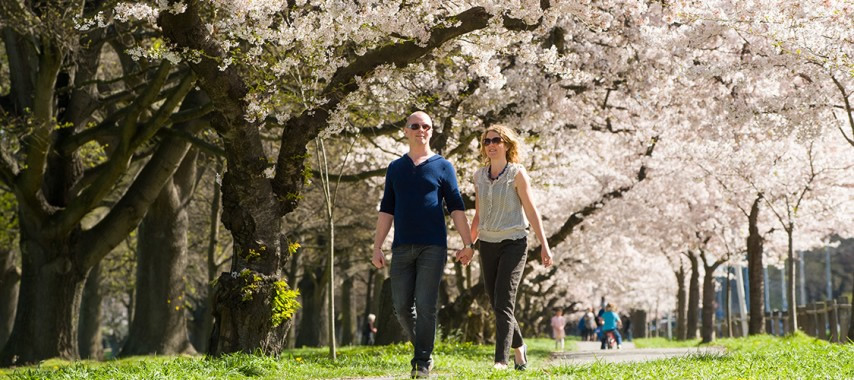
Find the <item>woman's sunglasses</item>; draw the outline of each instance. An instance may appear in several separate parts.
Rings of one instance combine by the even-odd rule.
[[[431,125],[427,124],[423,124],[413,123],[408,125],[408,128],[412,130],[417,130],[422,129],[426,131],[431,129]]]
[[[492,138],[484,138],[483,141],[483,145],[486,146],[490,145],[491,144],[498,144],[503,143],[503,139],[500,137],[494,137]]]

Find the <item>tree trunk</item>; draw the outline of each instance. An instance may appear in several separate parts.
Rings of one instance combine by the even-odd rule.
[[[459,338],[464,342],[469,342],[479,344],[484,344],[488,342],[494,342],[495,336],[495,317],[483,283],[481,282],[461,293],[454,301],[441,308],[438,314],[438,322],[441,327],[444,336],[451,336],[459,333]],[[521,314],[517,314],[517,319],[524,319]]]
[[[190,143],[168,136],[158,148],[119,201],[96,225],[87,230],[82,230],[82,224],[73,222],[67,231],[48,227],[50,232],[44,231],[45,223],[51,219],[40,210],[33,210],[19,204],[19,217],[21,229],[21,249],[23,257],[21,289],[18,305],[18,312],[11,337],[0,355],[0,363],[29,363],[54,357],[70,360],[79,358],[78,331],[78,319],[83,288],[88,272],[134,228],[148,207],[150,201],[178,165]],[[68,214],[58,213],[59,219]]]
[[[346,276],[343,281],[341,291],[341,313],[342,317],[340,326],[341,330],[341,339],[340,344],[341,346],[354,344],[354,334],[355,330],[352,300],[352,290],[354,283],[353,277],[348,272],[350,264],[349,260],[343,260],[341,266],[341,272]]]
[[[15,258],[12,250],[0,249],[0,349],[4,346],[8,339],[12,330],[16,311],[21,275],[20,271],[15,265]]]
[[[150,141],[151,136],[166,123],[178,103],[192,86],[196,76],[188,75],[163,98],[158,97],[173,66],[164,61],[123,114],[106,116],[119,124],[108,133],[116,137],[107,148],[107,160],[89,172],[92,176],[84,177],[83,165],[74,140],[85,126],[94,121],[92,107],[100,99],[91,80],[95,79],[103,43],[73,44],[80,36],[66,35],[61,43],[49,36],[21,35],[9,28],[4,28],[4,42],[14,67],[11,98],[23,101],[17,105],[29,115],[17,114],[18,118],[28,120],[25,135],[20,138],[22,155],[27,161],[12,185],[18,205],[21,253],[23,258],[21,286],[13,332],[0,354],[0,364],[29,363],[55,357],[71,360],[79,358],[78,317],[83,288],[88,272],[138,224],[149,204],[183,156],[189,143],[167,136],[151,156],[142,171],[136,174],[127,188],[121,180],[137,148]],[[56,2],[43,2],[40,14],[57,15],[55,26],[70,25],[71,18],[79,16],[83,7],[64,8]],[[108,196],[118,194],[120,198],[104,217],[89,229],[83,229],[81,221]],[[104,29],[88,35],[87,41],[104,41]],[[159,108],[155,113],[143,112],[162,98]]]
[[[328,253],[326,269],[324,275],[324,283],[327,289],[326,290],[328,296],[326,301],[327,311],[327,344],[329,348],[329,356],[331,360],[335,361],[337,357],[336,350],[336,331],[335,327],[337,315],[335,311],[335,291],[334,268],[334,221],[330,215],[328,223],[329,227]]]
[[[380,312],[380,308],[384,298],[386,295],[382,293],[383,285],[388,277],[387,273],[382,271],[378,271],[373,277],[372,306],[371,310],[369,312],[379,316]]]
[[[677,280],[677,284],[678,288],[677,293],[677,315],[676,322],[677,340],[687,340],[687,323],[686,319],[687,313],[687,301],[685,285],[685,270],[680,259],[680,266],[679,271],[675,272]]]
[[[101,330],[101,309],[102,295],[100,287],[101,273],[100,264],[91,269],[87,278],[84,288],[83,297],[81,303],[78,337],[79,348],[81,358],[86,359],[100,360],[103,359],[103,348]]]
[[[366,283],[365,304],[365,308],[363,317],[367,319],[367,315],[372,313],[376,314],[373,304],[374,294],[374,278],[376,275],[377,271],[372,265],[367,275]]]
[[[290,267],[287,273],[287,284],[297,284],[297,278],[299,270],[300,259],[303,252],[303,248],[298,248],[293,254],[290,260],[289,265]],[[286,347],[290,349],[296,347],[296,337],[297,331],[291,330],[287,332],[286,341]],[[298,322],[301,323],[301,320]]]
[[[385,345],[409,341],[407,334],[400,325],[394,311],[391,294],[391,281],[387,278],[382,283],[380,294],[379,308],[375,326],[377,329],[375,340],[375,345]]]
[[[323,283],[323,275],[324,269],[321,267],[312,271],[306,268],[302,278],[299,282],[299,289],[303,299],[302,306],[300,324],[296,332],[296,347],[318,347],[323,344],[324,322],[323,315],[325,296],[325,287]]]
[[[646,338],[648,333],[647,328],[647,311],[640,309],[631,309],[630,314],[631,326],[633,339],[642,338]]]
[[[209,221],[210,230],[208,235],[207,258],[206,256],[207,270],[207,284],[212,284],[216,279],[219,272],[220,263],[217,260],[216,254],[219,243],[219,223],[221,206],[221,193],[220,186],[215,180],[212,187],[213,196],[211,201],[211,205]],[[208,285],[203,302],[194,313],[194,328],[190,337],[193,344],[197,352],[209,352],[208,342],[213,326],[212,308],[213,292],[213,285]],[[217,159],[214,175],[219,176],[223,169],[223,160]]]
[[[458,260],[453,262],[454,267],[455,281],[455,286],[458,294],[462,294],[466,288],[465,286],[466,282],[464,271],[462,264]]]
[[[195,188],[197,150],[190,150],[172,179],[168,180],[147,213],[138,229],[137,254],[136,309],[129,330],[128,338],[119,356],[195,354],[195,350],[190,342],[188,335],[184,277],[186,273],[188,260],[187,249],[188,218],[187,203]]]
[[[82,294],[87,270],[82,270],[69,259],[73,255],[69,250],[72,243],[54,240],[45,242],[37,240],[24,216],[21,220],[22,275],[14,327],[0,357],[3,365],[36,362],[47,358],[58,357],[69,359],[79,359],[77,336],[78,319]]]
[[[689,252],[688,257],[691,264],[691,272],[689,284],[686,331],[686,339],[695,339],[697,335],[700,299],[699,268],[698,259],[693,252]]]
[[[729,264],[726,269],[726,273],[724,285],[725,299],[725,323],[724,332],[727,338],[731,338],[733,336],[732,327],[732,321],[731,298],[731,278],[730,280],[731,267]]]
[[[854,342],[854,310],[849,309],[848,317],[849,321],[849,326],[847,336],[849,343]],[[854,281],[852,281],[852,295],[854,295]],[[851,304],[854,304],[854,300],[853,298]],[[854,275],[852,275],[852,279],[854,279]],[[794,306],[791,307],[794,309]]]
[[[764,307],[763,254],[763,238],[759,233],[758,226],[759,204],[762,199],[761,195],[754,200],[748,219],[749,223],[748,228],[747,247],[749,284],[748,282],[750,304],[749,317],[749,335],[754,335],[763,333],[764,329]]]
[[[203,299],[198,300],[196,305],[192,309],[188,309],[190,316],[188,322],[188,337],[191,344],[197,353],[204,353],[206,352],[212,326],[212,319],[208,317],[211,313],[210,304],[210,297],[213,292],[209,292]]]
[[[793,334],[798,330],[797,307],[795,286],[796,274],[796,267],[797,265],[794,257],[793,244],[793,226],[790,222],[790,228],[786,230],[788,241],[788,260],[790,264],[788,268],[787,289],[785,290],[791,301],[790,303],[788,325],[789,323],[789,331]],[[852,316],[851,320],[854,320],[854,313],[850,313]],[[805,297],[802,301],[806,302]],[[800,259],[803,260],[803,254]]]
[[[703,302],[701,336],[703,344],[711,342],[715,339],[715,314],[716,308],[715,301],[716,297],[714,272],[722,262],[718,261],[711,265],[706,264],[706,260],[704,258],[704,269],[703,294],[702,296]]]

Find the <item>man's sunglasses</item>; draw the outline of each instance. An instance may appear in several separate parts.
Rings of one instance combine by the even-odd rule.
[[[494,137],[492,138],[484,138],[483,141],[483,145],[486,146],[490,145],[491,144],[498,144],[503,143],[503,139],[500,137]]]
[[[426,131],[431,129],[431,125],[427,124],[423,124],[413,123],[408,125],[408,128],[412,130],[417,130],[422,129]]]

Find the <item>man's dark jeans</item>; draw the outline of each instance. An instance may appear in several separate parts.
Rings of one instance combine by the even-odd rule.
[[[435,344],[437,308],[439,286],[447,259],[446,247],[434,245],[401,245],[392,249],[392,255],[390,271],[392,292],[392,298],[396,315],[403,329],[409,336],[414,346],[414,356],[411,362],[413,367],[430,368],[432,364],[431,356]]]
[[[496,337],[495,362],[507,363],[508,349],[521,347],[524,343],[519,327],[514,315],[516,294],[523,272],[527,256],[527,238],[512,240],[505,240],[498,243],[492,243],[483,241],[479,242],[481,265],[486,291],[490,298],[496,318]]]

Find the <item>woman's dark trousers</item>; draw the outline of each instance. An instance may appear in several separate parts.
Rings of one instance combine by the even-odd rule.
[[[506,240],[496,243],[480,241],[480,260],[485,283],[485,289],[491,301],[496,318],[496,337],[495,362],[508,363],[508,349],[521,347],[524,342],[517,322],[514,313],[517,289],[522,277],[527,255],[527,238],[512,240]]]

